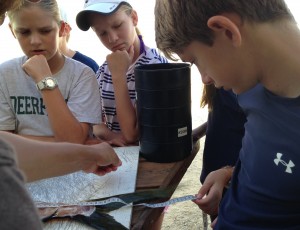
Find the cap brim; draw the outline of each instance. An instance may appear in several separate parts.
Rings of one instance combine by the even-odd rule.
[[[79,12],[76,17],[76,23],[79,29],[84,30],[82,31],[86,31],[89,30],[90,26],[90,25],[88,17],[88,13],[92,12],[94,11],[88,11],[84,10],[84,11]]]
[[[85,9],[77,14],[76,19],[76,23],[79,28],[84,31],[86,31],[90,28],[89,17],[88,19],[88,14],[93,12],[102,14],[107,15],[114,13],[119,8],[121,4],[107,3],[101,3],[99,4],[94,4],[85,8]]]

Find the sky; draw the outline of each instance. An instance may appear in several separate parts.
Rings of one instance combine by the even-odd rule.
[[[83,9],[84,0],[58,0],[59,5],[63,7],[64,11],[67,13],[69,24],[71,25],[72,29],[69,43],[69,47],[79,51],[94,59],[100,66],[105,59],[106,56],[109,52],[101,43],[94,32],[91,29],[87,31],[82,31],[77,27],[75,19],[78,12]],[[154,8],[155,0],[132,0],[134,8],[137,10],[139,17],[138,27],[142,34],[146,45],[150,47],[155,47],[154,26]],[[1,41],[0,44],[0,63],[15,57],[22,56],[23,54],[16,39],[12,35],[9,29],[8,24],[8,18],[6,18],[4,24],[0,28]]]
[[[78,12],[83,9],[84,0],[58,0],[59,5],[63,7],[68,16],[69,23],[72,27],[71,36],[69,44],[70,48],[77,50],[91,57],[100,65],[102,64],[106,56],[109,52],[100,42],[95,34],[91,29],[87,32],[79,30],[76,24],[75,19]],[[133,5],[139,16],[138,27],[142,34],[145,42],[149,47],[156,47],[154,29],[154,10],[155,0],[132,0]],[[23,54],[16,39],[12,35],[8,27],[8,19],[6,18],[5,22],[0,28],[1,39],[0,46],[0,63],[15,57],[24,55]],[[300,1],[292,0],[286,0],[287,3],[299,24],[300,26]]]
[[[58,0],[59,5],[63,7],[68,16],[68,21],[72,28],[69,46],[71,48],[79,51],[95,60],[100,65],[104,62],[106,55],[110,53],[101,43],[98,39],[96,35],[92,30],[84,31],[79,30],[76,24],[75,19],[78,12],[83,9],[84,0]],[[132,3],[138,14],[139,18],[138,27],[142,34],[145,44],[150,47],[156,47],[154,29],[154,10],[155,0],[131,0]],[[6,18],[5,22],[0,28],[0,34],[1,38],[0,47],[0,63],[18,56],[22,56],[23,54],[16,39],[12,35],[8,26],[8,19]],[[191,89],[192,97],[192,114],[199,114],[206,113],[206,110],[200,109],[200,100],[202,92],[202,85],[201,78],[196,67],[192,65],[191,72],[191,77],[192,85]],[[287,3],[295,18],[300,26],[300,1],[292,0],[286,0]],[[193,128],[199,125],[204,121],[194,118],[199,116],[193,116],[193,123]],[[203,115],[202,117],[206,118],[206,115]]]

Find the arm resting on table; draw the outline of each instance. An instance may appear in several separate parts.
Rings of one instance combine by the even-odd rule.
[[[207,122],[205,122],[196,128],[192,130],[193,143],[194,142],[195,142],[199,140],[201,138],[206,134],[207,124]]]

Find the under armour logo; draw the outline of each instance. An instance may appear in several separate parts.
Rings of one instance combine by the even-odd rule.
[[[286,166],[286,168],[285,172],[290,173],[292,173],[292,167],[295,167],[295,164],[290,160],[288,164],[283,160],[281,158],[283,154],[281,153],[277,153],[277,157],[278,158],[274,159],[274,163],[278,166],[279,163],[284,164],[282,165]]]

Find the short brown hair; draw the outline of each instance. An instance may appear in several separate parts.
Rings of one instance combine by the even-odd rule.
[[[242,21],[255,22],[255,23],[273,21],[279,20],[285,18],[294,20],[294,19],[284,0],[156,0],[155,11],[155,32],[157,47],[169,58],[174,59],[173,53],[177,53],[185,47],[195,40],[202,42],[210,46],[212,45],[214,40],[212,31],[207,27],[207,22],[210,17],[224,13],[235,13],[239,15]]]

